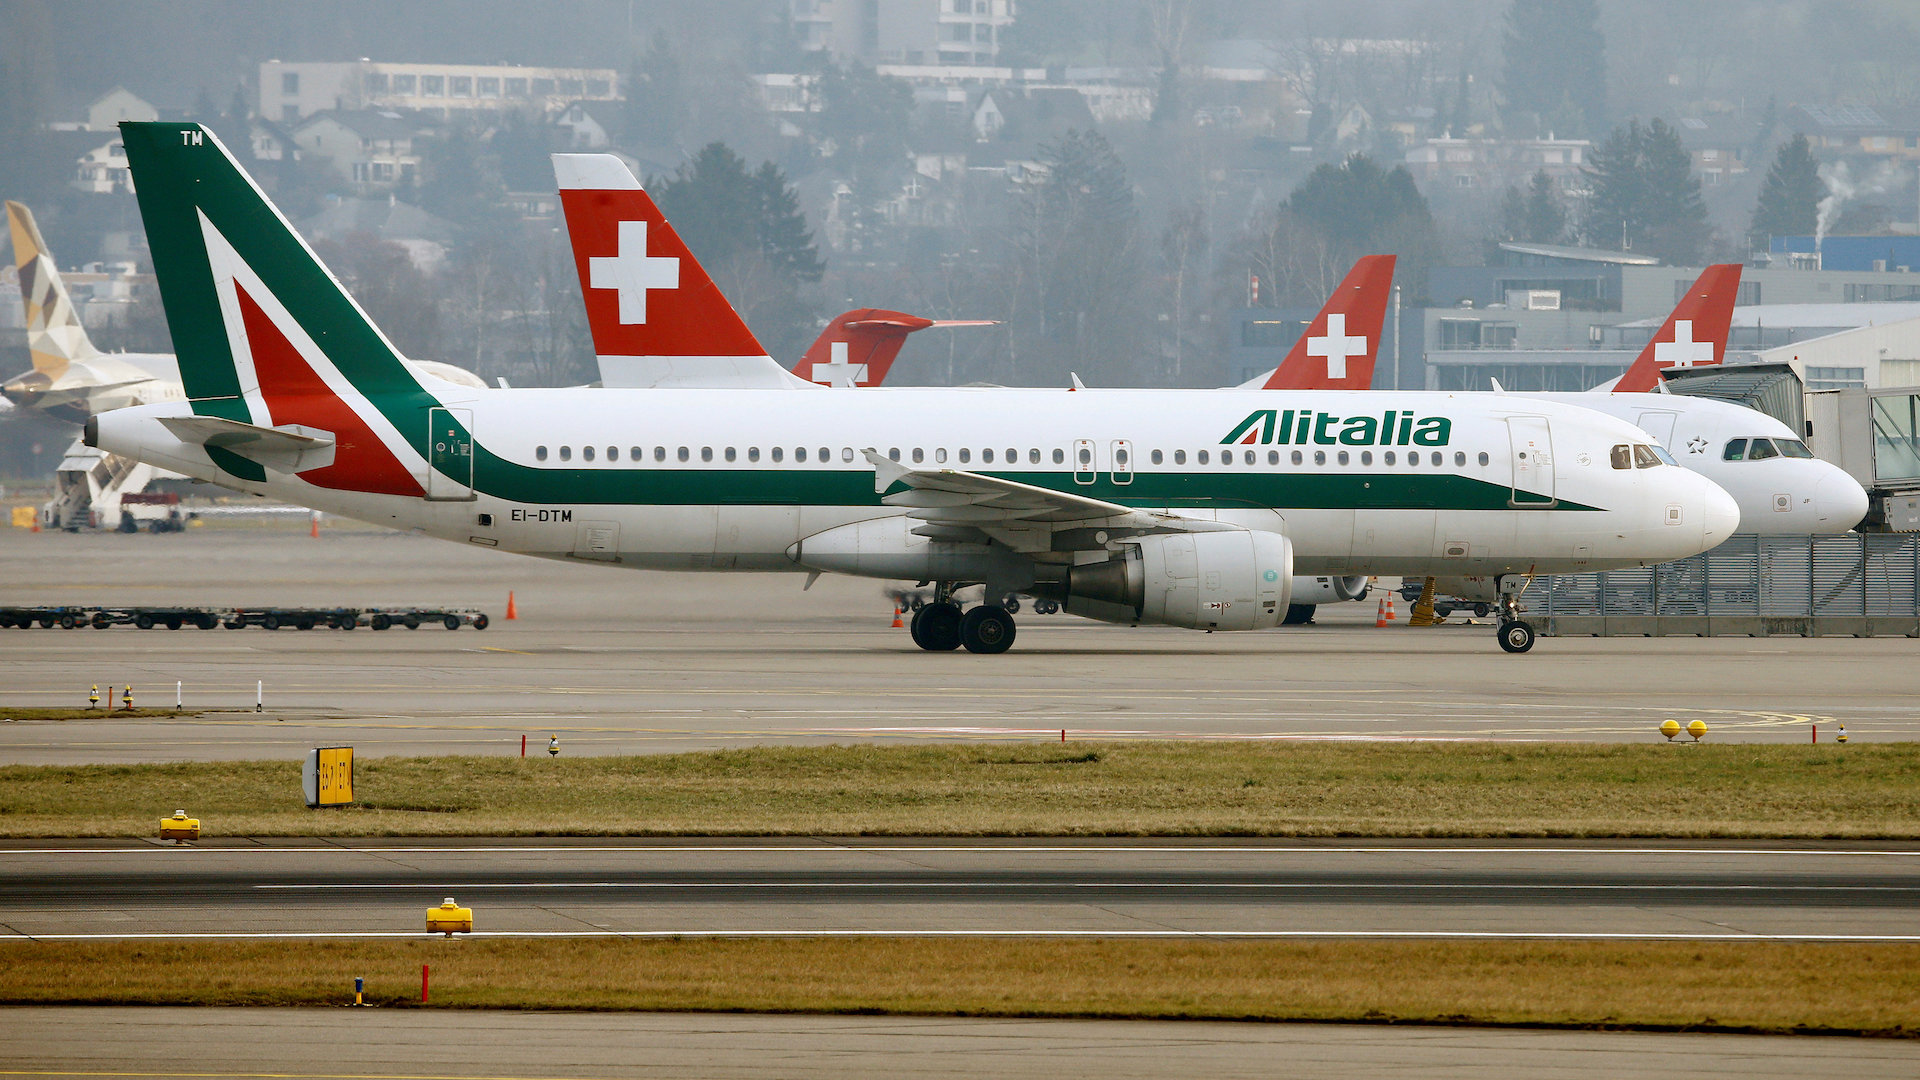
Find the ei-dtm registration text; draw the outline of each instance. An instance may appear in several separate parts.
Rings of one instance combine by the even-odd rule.
[[[573,521],[573,509],[536,509],[514,508],[509,515],[512,522],[569,523]]]

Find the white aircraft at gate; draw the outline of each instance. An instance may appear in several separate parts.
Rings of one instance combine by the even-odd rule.
[[[1285,616],[1293,573],[1521,574],[1653,564],[1717,545],[1739,521],[1733,502],[1708,480],[1668,464],[1632,425],[1570,405],[1487,395],[1201,390],[832,389],[806,384],[740,345],[750,339],[677,236],[642,191],[623,192],[633,212],[614,239],[625,267],[587,285],[587,303],[611,304],[666,347],[633,354],[643,389],[478,389],[446,383],[408,367],[208,131],[191,123],[124,123],[123,134],[189,401],[116,410],[89,421],[88,442],[217,483],[368,521],[508,551],[653,569],[829,572],[935,581],[939,599],[918,613],[914,641],[930,650],[1004,651],[1015,637],[1011,615],[994,603],[963,610],[950,597],[964,584],[1061,599],[1069,611],[1102,620],[1220,630],[1272,628]],[[1499,639],[1512,652],[1532,646],[1532,628],[1510,617]],[[1646,465],[1622,471],[1609,463],[1621,445]],[[718,371],[727,388],[689,388]]]

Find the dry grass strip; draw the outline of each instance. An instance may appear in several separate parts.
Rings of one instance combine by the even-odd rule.
[[[975,745],[764,748],[654,756],[542,759],[467,757],[361,759],[356,768],[356,808],[309,812],[301,803],[298,762],[0,767],[0,836],[150,836],[157,817],[182,807],[202,819],[207,836],[540,835],[1130,835],[1912,838],[1920,833],[1920,742],[1869,745],[1277,744],[1188,742],[1020,746]]]
[[[1920,1027],[1920,946],[1770,943],[1393,941],[1293,942],[1212,940],[690,939],[478,940],[352,942],[0,943],[0,1003],[19,1004],[339,1005],[351,1002],[353,977],[362,975],[375,1005],[418,1007],[420,964],[431,964],[434,1007],[1391,1022],[1914,1036]]]

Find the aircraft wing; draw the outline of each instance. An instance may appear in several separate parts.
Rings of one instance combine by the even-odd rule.
[[[1102,548],[1110,540],[1153,533],[1237,531],[1240,526],[1176,515],[1150,512],[1102,500],[967,471],[912,469],[869,449],[863,453],[876,470],[875,488],[885,504],[908,508],[908,516],[923,523],[912,531],[935,539],[978,542],[989,537],[1021,552]]]

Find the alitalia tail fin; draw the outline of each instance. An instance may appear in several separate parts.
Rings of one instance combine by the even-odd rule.
[[[997,325],[995,320],[935,320],[891,310],[867,308],[848,311],[835,318],[821,333],[792,371],[800,379],[828,386],[872,387],[882,385],[907,336],[926,328]]]
[[[56,381],[73,361],[82,361],[100,354],[89,338],[31,211],[22,204],[7,200],[6,207],[15,265],[25,314],[25,326],[34,370]]]
[[[804,385],[774,362],[620,158],[605,154],[554,154],[552,159],[604,386],[781,387]]]
[[[195,414],[332,441],[327,464],[298,470],[300,479],[319,487],[397,495],[424,494],[430,409],[438,405],[388,341],[210,131],[195,123],[129,122],[120,125],[186,395]],[[245,479],[261,480],[260,464],[213,441],[203,443],[216,463]]]
[[[1315,389],[1370,390],[1396,261],[1394,255],[1369,255],[1359,258],[1275,371],[1260,385],[1267,389]]]
[[[1723,362],[1741,274],[1740,264],[1720,264],[1707,267],[1678,303],[1661,328],[1644,347],[1626,373],[1611,387],[1614,393],[1642,393],[1654,390],[1661,380],[1661,369],[1713,365]]]

